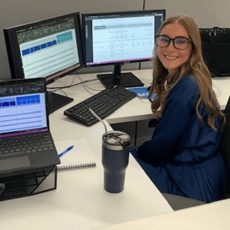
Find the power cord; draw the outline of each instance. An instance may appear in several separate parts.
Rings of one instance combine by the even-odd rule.
[[[0,196],[2,194],[5,189],[5,184],[4,183],[0,183]]]
[[[76,76],[78,77],[82,84],[82,85],[87,92],[93,95],[95,94],[91,92],[87,89],[91,89],[90,90],[99,92],[103,90],[100,90],[91,88],[87,85],[85,84],[89,81],[83,81],[83,80],[80,75]],[[100,80],[98,79],[93,79],[96,80]]]
[[[47,89],[55,89],[59,90],[72,87],[73,86],[81,85],[81,84],[94,81],[97,81],[99,79],[91,79],[93,80],[89,80],[82,82],[78,83],[66,86],[56,87],[47,87]]]

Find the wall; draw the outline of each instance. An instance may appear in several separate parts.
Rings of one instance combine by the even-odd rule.
[[[143,9],[143,3],[145,3],[145,9],[166,9],[166,14],[168,16],[174,13],[185,13],[195,18],[196,21],[199,27],[211,27],[215,26],[226,27],[230,27],[230,15],[228,12],[230,8],[230,0],[206,0],[202,1],[198,0],[173,0],[175,1],[169,0],[0,0],[0,71],[1,69],[0,79],[10,78],[10,74],[6,51],[2,29],[43,19],[78,11],[81,13],[102,12],[122,11],[141,10]],[[113,68],[111,66],[107,67],[98,67],[82,70],[84,72],[90,72],[107,71]],[[140,66],[137,64],[130,64],[124,65],[123,69],[136,69]],[[141,68],[151,68],[151,63],[143,63]]]
[[[131,0],[132,4],[129,4],[129,1],[119,0],[0,0],[0,68],[1,72],[0,79],[9,78],[10,74],[3,33],[2,29],[6,28],[35,21],[49,18],[79,11],[81,13],[101,12],[106,11],[110,12],[117,11],[139,10],[143,10],[143,0]]]
[[[152,0],[146,0],[145,9],[160,8],[165,8],[167,13],[167,17],[173,14],[179,13],[188,15],[194,18],[199,28],[214,27],[214,26],[225,27],[230,27],[230,16],[229,12],[230,8],[230,0],[172,0],[174,1],[166,0],[162,0],[158,1]]]

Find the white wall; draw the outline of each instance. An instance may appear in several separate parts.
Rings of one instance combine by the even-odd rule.
[[[146,9],[161,8],[166,8],[166,18],[173,14],[179,13],[182,14],[186,14],[194,18],[199,28],[213,27],[216,26],[221,27],[230,28],[230,0],[159,0],[161,1],[153,0],[146,0]]]
[[[0,74],[0,79],[10,78],[10,74],[6,51],[4,39],[2,30],[5,28],[31,22],[78,11],[81,13],[102,12],[122,11],[141,10],[143,9],[143,4],[144,0],[0,0]],[[218,26],[221,27],[230,27],[230,0],[151,0],[145,0],[145,9],[166,9],[166,16],[176,13],[184,13],[193,16],[199,28]],[[100,67],[98,68],[93,68],[85,70],[86,71],[96,72],[99,70],[105,71],[113,67]],[[129,69],[138,68],[139,64],[130,64],[124,65],[123,69]],[[143,63],[141,68],[146,68],[151,67],[151,63]]]

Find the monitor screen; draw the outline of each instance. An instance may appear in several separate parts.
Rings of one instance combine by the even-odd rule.
[[[154,44],[155,46],[155,37],[158,30],[165,18],[165,10],[148,10],[150,11],[120,12],[113,13],[85,14],[82,15],[85,62],[85,66],[91,66],[113,64],[115,65],[114,72],[112,75],[100,75],[98,77],[106,87],[110,87],[111,84],[121,84],[124,86],[136,86],[134,78],[127,76],[129,75],[123,76],[120,71],[121,64],[128,62],[133,62],[148,61],[152,59]],[[108,78],[110,78],[110,82],[108,82]],[[127,82],[120,82],[125,81]]]
[[[2,138],[41,132],[48,132],[48,122],[46,110],[46,99],[45,94],[46,88],[44,79],[40,78],[38,79],[7,81],[0,82],[0,123],[2,124],[0,127],[0,139]]]
[[[76,13],[60,16],[53,18],[4,29],[4,34],[11,73],[12,78],[23,78],[27,79],[34,78],[46,78],[46,82],[50,83],[59,78],[83,66],[83,53],[81,41],[81,36],[80,17],[78,12]],[[51,93],[49,94],[50,104],[50,112],[51,112],[74,100],[71,98],[56,94]]]

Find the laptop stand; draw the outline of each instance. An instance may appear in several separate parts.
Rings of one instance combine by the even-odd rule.
[[[7,175],[1,175],[0,178],[0,201],[12,199],[22,197],[29,196],[45,192],[56,189],[57,185],[57,170],[56,166],[55,166],[47,168],[41,169],[40,169],[30,172],[22,172],[19,174],[10,176],[6,174]]]

